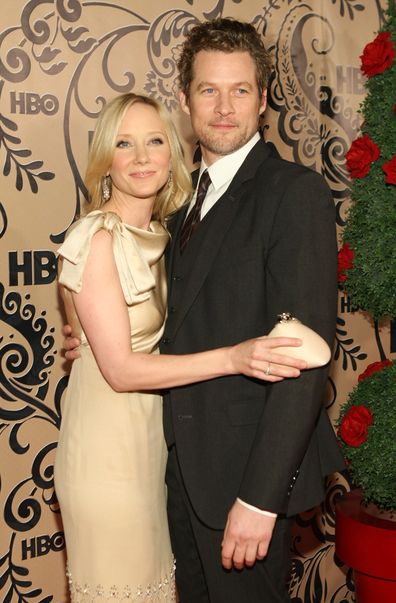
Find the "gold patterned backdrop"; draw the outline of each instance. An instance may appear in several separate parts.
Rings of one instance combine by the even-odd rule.
[[[333,192],[338,224],[341,230],[348,201],[348,179],[343,157],[359,128],[358,106],[364,96],[364,83],[359,67],[359,55],[382,23],[385,0],[177,0],[105,0],[2,0],[0,23],[0,395],[0,580],[1,602],[40,603],[67,601],[64,540],[59,510],[53,488],[53,464],[68,370],[61,353],[62,323],[55,280],[56,252],[86,193],[82,179],[90,138],[98,112],[108,98],[125,91],[144,91],[165,103],[181,133],[191,166],[196,142],[188,122],[178,108],[175,64],[185,32],[197,22],[219,16],[233,16],[253,23],[272,52],[275,73],[270,84],[265,137],[276,144],[283,157],[303,164],[323,174]],[[349,488],[348,477],[337,475],[328,480],[325,504],[297,518],[293,541],[293,572],[290,588],[294,603],[347,603],[354,600],[351,572],[334,557],[334,500]],[[334,421],[341,403],[367,364],[396,349],[388,324],[374,324],[364,313],[353,310],[347,297],[340,294],[336,343],[325,402]]]

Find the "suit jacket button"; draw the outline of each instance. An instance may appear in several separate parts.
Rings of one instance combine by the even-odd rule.
[[[190,415],[185,415],[179,414],[178,417],[177,417],[179,421],[191,420],[193,418],[192,415],[188,414]]]
[[[176,312],[176,308],[174,306],[170,306],[172,307],[169,307],[169,313],[174,313]]]
[[[162,343],[165,344],[169,344],[171,342],[170,338],[165,337],[162,339]]]
[[[182,280],[182,277],[177,275],[174,275],[172,278],[173,281],[178,281]]]

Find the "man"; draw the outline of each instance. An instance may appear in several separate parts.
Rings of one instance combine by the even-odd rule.
[[[270,60],[253,26],[224,18],[195,26],[187,35],[179,62],[181,108],[189,115],[202,152],[202,162],[197,182],[207,168],[210,178],[206,196],[198,191],[199,203],[205,196],[198,221],[186,214],[193,214],[197,198],[170,223],[173,241],[168,260],[169,288],[169,313],[161,349],[162,353],[188,353],[233,343],[270,330],[280,312],[290,312],[333,343],[336,314],[336,247],[334,207],[329,190],[320,176],[302,167],[280,160],[258,136],[258,120],[265,108]],[[304,372],[299,378],[272,385],[238,376],[177,388],[169,392],[164,401],[164,429],[170,452],[167,475],[171,537],[177,564],[177,583],[182,603],[289,602],[285,580],[289,568],[289,517],[321,502],[324,476],[344,466],[322,401],[327,369],[317,369]]]
[[[232,344],[270,331],[279,313],[290,312],[319,333],[332,345],[336,315],[336,246],[334,205],[327,185],[318,174],[280,159],[258,135],[258,119],[265,109],[270,60],[254,27],[229,19],[219,19],[196,26],[188,33],[179,62],[182,110],[189,114],[202,151],[202,164],[195,182],[205,181],[206,194],[200,183],[189,207],[181,210],[169,225],[173,240],[168,259],[169,291],[168,317],[161,348],[162,353],[189,353]],[[272,384],[240,376],[227,377],[172,389],[164,399],[164,428],[169,450],[167,477],[168,491],[168,511],[173,549],[177,561],[176,580],[182,603],[283,603],[289,601],[286,584],[289,565],[290,517],[319,503],[323,496],[323,477],[344,466],[330,423],[321,402],[327,374],[326,368],[304,371],[299,378]]]

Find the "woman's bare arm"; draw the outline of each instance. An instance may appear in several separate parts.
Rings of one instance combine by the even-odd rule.
[[[246,341],[237,345],[189,355],[160,355],[135,352],[131,350],[129,318],[113,254],[111,235],[102,229],[94,235],[84,272],[82,288],[79,293],[73,293],[73,299],[78,317],[89,342],[103,376],[115,391],[145,390],[172,387],[228,375],[242,373],[248,376],[275,382],[287,377],[298,377],[301,369],[306,367],[304,362],[284,356],[272,351],[274,347],[300,345],[301,341],[293,338],[258,338]],[[271,375],[266,375],[269,361],[271,365]]]

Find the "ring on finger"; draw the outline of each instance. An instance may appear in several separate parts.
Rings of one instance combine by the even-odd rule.
[[[268,375],[266,376],[271,375],[271,363],[268,363],[268,366],[265,372],[265,374]]]

